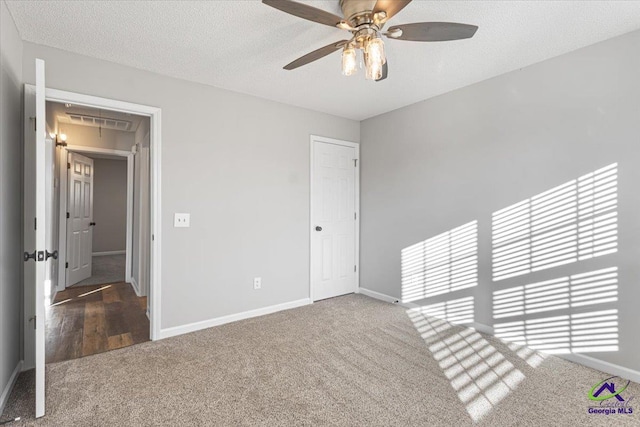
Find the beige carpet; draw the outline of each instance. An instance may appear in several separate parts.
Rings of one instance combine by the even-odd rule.
[[[161,341],[150,342],[89,357],[47,365],[47,417],[33,422],[32,375],[22,374],[2,418],[17,416],[25,418],[17,425],[88,426],[214,425],[225,426],[331,425],[348,426],[443,426],[447,425],[526,426],[640,425],[639,409],[632,415],[588,415],[590,387],[609,376],[554,357],[544,357],[522,348],[511,347],[489,337],[359,295],[350,295],[263,317],[251,319]],[[623,396],[640,396],[640,385],[632,383]]]

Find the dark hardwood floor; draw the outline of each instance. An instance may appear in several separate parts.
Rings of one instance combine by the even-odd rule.
[[[149,341],[149,321],[146,315],[146,297],[138,297],[129,283],[71,287],[57,294],[54,303],[47,309],[46,330],[46,363],[58,362],[90,355]]]

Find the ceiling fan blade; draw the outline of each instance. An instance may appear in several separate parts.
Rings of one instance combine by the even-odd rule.
[[[385,12],[387,16],[381,22],[385,22],[391,18],[399,12],[409,4],[413,0],[378,0],[374,7],[374,13]]]
[[[342,18],[338,16],[320,9],[300,3],[289,0],[262,0],[263,3],[277,9],[296,16],[315,22],[327,25],[335,28],[342,20]]]
[[[385,80],[388,76],[388,61],[384,63],[382,70],[382,75],[379,79],[375,80],[378,82],[379,81]]]
[[[427,42],[446,41],[472,38],[478,28],[477,26],[457,23],[437,22],[425,22],[423,23],[413,23],[390,27],[386,35],[392,39]]]
[[[343,41],[336,42],[316,50],[297,59],[284,67],[285,70],[292,70],[317,60],[322,58],[344,47],[348,42],[347,40],[341,40]]]

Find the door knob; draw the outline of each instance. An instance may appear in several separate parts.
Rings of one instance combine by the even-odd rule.
[[[316,226],[315,229],[317,231],[322,231],[322,227],[320,226]]]

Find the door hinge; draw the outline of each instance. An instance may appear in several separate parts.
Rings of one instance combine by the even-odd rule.
[[[358,271],[357,270],[357,266],[355,264],[354,266],[354,272]]]
[[[37,218],[34,218],[34,230],[37,230]]]
[[[29,317],[29,321],[33,321],[33,326],[35,330],[37,328],[36,324],[37,326],[37,315],[36,317],[35,315],[30,318]]]
[[[152,241],[156,240],[155,239],[155,235],[152,234]]]
[[[353,159],[354,163],[354,167],[358,167],[357,166],[358,159]]]
[[[69,265],[68,262],[65,262],[65,268],[68,268]]]
[[[70,214],[68,211],[66,214],[66,218],[69,219],[70,218]]]
[[[358,219],[357,218],[357,214],[358,213],[354,212],[354,220]]]
[[[71,165],[68,161],[67,165],[67,169],[71,169]]]

